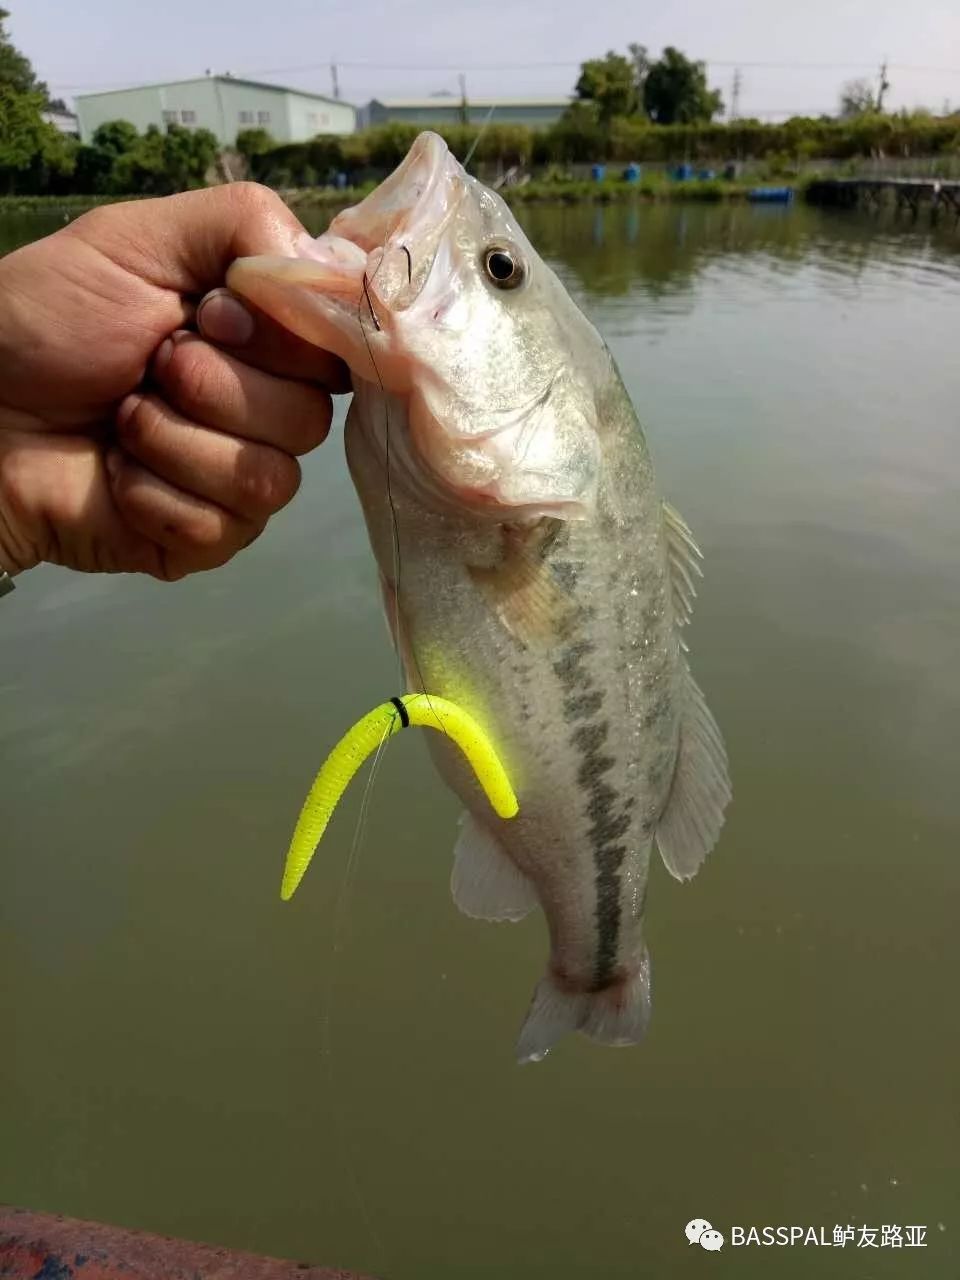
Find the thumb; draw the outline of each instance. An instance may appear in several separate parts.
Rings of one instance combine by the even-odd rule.
[[[227,267],[237,257],[266,253],[292,255],[295,238],[305,232],[301,223],[273,191],[256,183],[241,182],[171,196],[113,205],[84,216],[68,229],[110,258],[115,265],[156,286],[183,294],[201,294],[222,283]]]

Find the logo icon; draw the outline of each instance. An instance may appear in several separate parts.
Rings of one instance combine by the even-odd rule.
[[[722,1233],[714,1229],[708,1220],[700,1218],[689,1221],[684,1230],[689,1244],[695,1244],[699,1243],[702,1248],[708,1251],[718,1251],[723,1247],[724,1239]]]

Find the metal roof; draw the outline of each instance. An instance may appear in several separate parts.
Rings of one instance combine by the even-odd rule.
[[[570,97],[493,98],[468,95],[467,106],[477,108],[502,107],[566,107],[574,100]],[[458,108],[463,104],[460,96],[452,93],[419,98],[401,98],[371,99],[370,105],[376,105],[388,108],[412,108],[451,107]]]
[[[292,94],[350,108],[356,110],[354,104],[325,95],[296,88],[257,81],[238,76],[220,75],[203,75],[172,81],[156,82],[148,84],[132,84],[125,88],[106,90],[75,95],[76,99],[106,96],[113,94],[135,91],[175,87],[179,85],[193,84],[216,81],[276,92]]]

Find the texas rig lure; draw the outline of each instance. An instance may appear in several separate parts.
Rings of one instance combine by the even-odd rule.
[[[516,816],[519,806],[510,782],[487,735],[468,713],[451,701],[423,693],[412,693],[383,702],[359,720],[344,736],[323,763],[303,805],[286,857],[281,889],[281,900],[288,901],[299,886],[336,806],[351,780],[367,758],[387,739],[411,724],[429,727],[445,733],[463,752],[496,814],[505,820]]]

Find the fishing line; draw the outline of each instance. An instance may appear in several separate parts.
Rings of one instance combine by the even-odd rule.
[[[376,328],[380,333],[381,327],[375,313],[370,296],[368,278],[364,271],[362,286],[362,297],[358,302],[358,322],[368,355],[375,372],[382,396],[384,408],[385,472],[387,500],[390,511],[394,576],[394,633],[398,667],[399,687],[403,687],[406,678],[403,669],[400,639],[400,590],[401,556],[398,516],[392,490],[391,475],[390,443],[391,431],[389,405],[385,388],[363,320],[362,302],[365,298]],[[389,229],[385,234],[380,259],[372,276],[374,280],[385,259],[387,240],[390,234]]]
[[[496,104],[491,104],[488,112],[478,133],[469,149],[466,157],[462,163],[465,171],[491,119],[495,109]]]
[[[344,1127],[345,1110],[336,1103],[332,1029],[334,1006],[340,970],[339,962],[359,853],[366,825],[373,786],[393,725],[389,722],[384,729],[371,765],[361,801],[358,819],[339,884],[335,906],[331,958],[320,1036],[321,1057],[325,1062],[329,1098],[333,1104],[333,1113],[338,1131],[338,1143],[341,1153],[341,1168],[347,1172],[353,1197],[379,1259],[376,1270],[386,1272],[386,1251],[364,1199]]]
[[[362,301],[366,301],[377,332],[383,331],[370,299],[369,284],[375,279],[385,260],[387,243],[396,226],[385,231],[380,259],[369,281],[364,271],[362,286],[362,295],[358,302],[357,318],[368,356],[376,374],[384,405],[385,476],[386,494],[391,517],[394,569],[394,630],[400,687],[404,686],[407,676],[403,666],[401,635],[401,596],[402,562],[398,514],[392,488],[391,443],[391,422],[387,392],[363,320]],[[406,640],[419,683],[419,689],[429,698],[420,662],[411,636],[407,635]],[[407,256],[408,280],[412,280],[412,260],[409,248],[404,245],[403,249]]]

